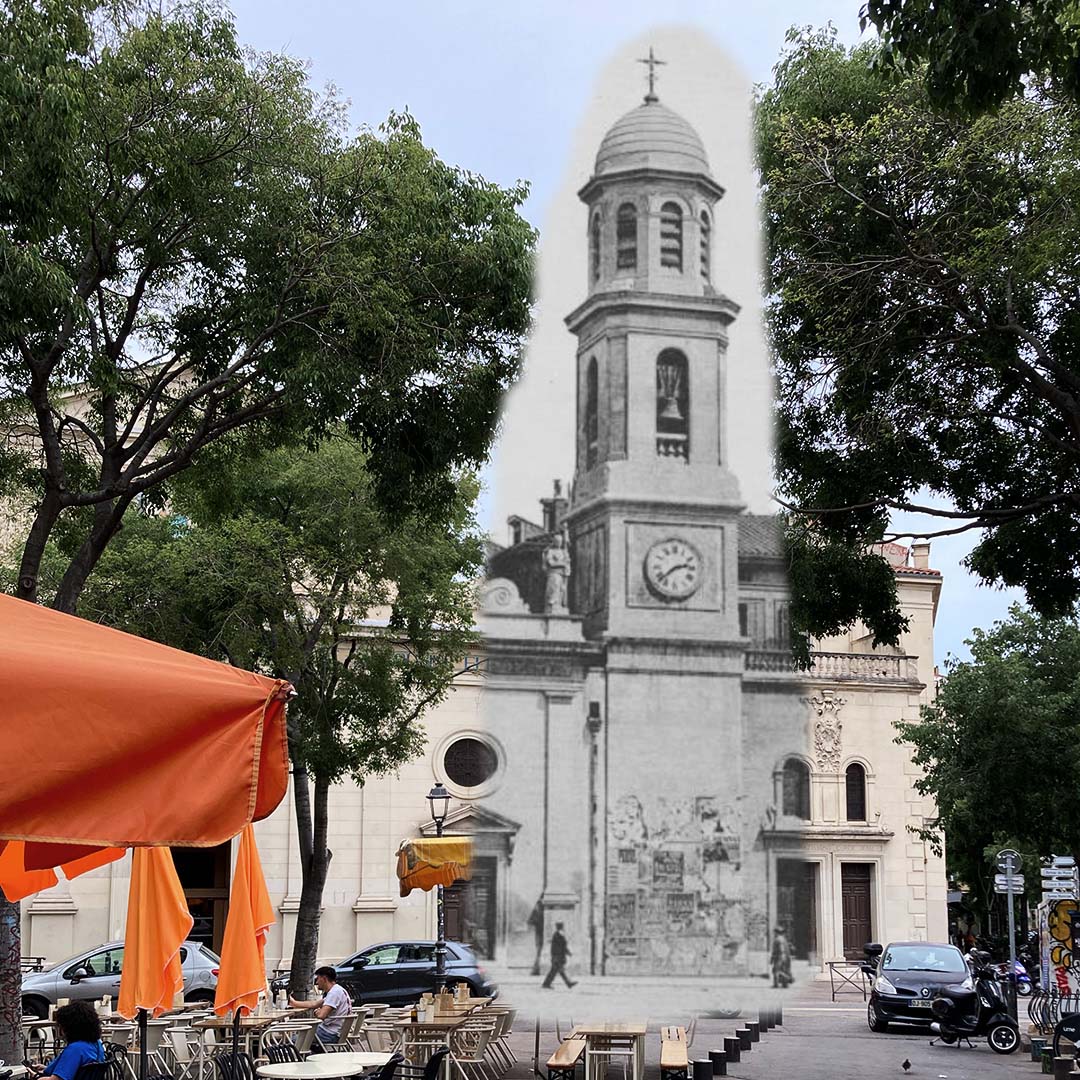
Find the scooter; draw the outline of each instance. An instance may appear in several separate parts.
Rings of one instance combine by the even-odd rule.
[[[1033,984],[1025,966],[1021,961],[1017,959],[1010,974],[1010,966],[1007,961],[996,965],[999,979],[1006,982],[1013,981],[1015,985],[1016,993],[1020,998],[1030,996],[1033,990]]]
[[[931,1024],[931,1031],[943,1042],[949,1045],[965,1042],[971,1047],[971,1037],[985,1036],[991,1049],[998,1054],[1010,1054],[1016,1051],[1021,1043],[1018,1024],[1009,1013],[1005,997],[1000,988],[988,953],[972,952],[972,972],[970,978],[961,989],[940,990],[931,1001],[931,1012],[935,1019]]]

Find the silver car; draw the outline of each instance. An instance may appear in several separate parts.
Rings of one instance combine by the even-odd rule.
[[[115,942],[83,952],[44,971],[26,975],[22,982],[22,1013],[28,1016],[47,1017],[49,1005],[56,1004],[59,998],[97,1000],[107,995],[115,1002],[119,995],[120,980],[123,964],[124,942]],[[221,959],[203,944],[187,940],[180,949],[184,978],[184,992],[186,1001],[213,1001]]]

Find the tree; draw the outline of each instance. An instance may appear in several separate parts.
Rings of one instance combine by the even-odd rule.
[[[830,33],[797,33],[758,104],[757,125],[768,254],[768,313],[778,372],[778,476],[795,535],[793,580],[815,586],[796,591],[794,619],[803,635],[827,635],[861,618],[882,642],[895,642],[901,625],[892,575],[868,572],[872,545],[891,538],[890,515],[896,510],[926,511],[942,523],[927,536],[982,530],[969,566],[987,582],[1023,587],[1033,608],[1048,615],[1067,613],[1080,595],[1080,267],[1075,258],[1080,242],[1080,108],[1035,91],[977,119],[959,119],[936,110],[927,99],[919,70],[897,79],[881,69],[874,43],[847,52]]]
[[[923,833],[934,842],[947,835],[949,865],[988,904],[993,883],[987,855],[1004,846],[1014,847],[1029,856],[1031,868],[1050,853],[1080,855],[1080,807],[1062,794],[1074,790],[1080,767],[1080,625],[1069,619],[1045,619],[1014,604],[1008,618],[987,631],[976,630],[970,642],[972,661],[953,664],[940,684],[934,705],[923,707],[921,721],[897,723],[898,740],[913,747],[913,760],[926,774],[914,784],[922,794],[934,796],[939,812],[938,824]]]
[[[9,436],[33,439],[33,461],[17,447],[6,455],[7,477],[32,481],[33,520],[23,548],[17,594],[34,600],[41,554],[62,515],[76,515],[83,535],[53,602],[68,611],[130,504],[188,466],[201,449],[233,430],[260,423],[316,435],[341,419],[368,449],[377,493],[389,503],[451,495],[450,467],[483,459],[528,319],[532,230],[517,213],[525,188],[502,189],[438,161],[409,116],[392,116],[378,132],[348,133],[342,102],[311,93],[302,64],[286,56],[246,57],[227,17],[196,2],[162,14],[149,5],[131,22],[75,0],[36,0],[0,12],[0,44],[12,62],[0,87],[5,139],[0,196],[0,413]]]
[[[872,24],[883,39],[882,60],[889,66],[902,68],[905,62],[925,65],[924,81],[929,96],[935,104],[978,111],[994,108],[1024,92],[1026,86],[1038,83],[1074,100],[1080,99],[1080,6],[1073,0],[962,0],[867,0],[860,12],[861,27]]]
[[[133,502],[162,505],[162,487],[221,439],[240,431],[267,442],[288,437],[316,438],[341,421],[367,450],[373,495],[399,512],[456,500],[455,469],[484,460],[503,393],[516,374],[521,337],[527,328],[533,231],[518,213],[526,187],[501,188],[442,162],[423,143],[414,119],[393,114],[378,131],[349,132],[342,101],[310,90],[302,63],[283,55],[251,56],[239,46],[231,20],[208,0],[163,7],[147,0],[25,0],[0,5],[0,372],[0,493],[7,518],[23,522],[15,595],[36,601],[44,554],[67,558],[51,603],[69,613]],[[0,1057],[14,1061],[18,1037],[18,908],[0,899]]]
[[[361,785],[366,777],[391,771],[423,750],[422,715],[447,695],[473,642],[473,584],[482,564],[482,540],[471,512],[478,486],[468,475],[459,481],[454,501],[436,516],[414,514],[392,526],[375,505],[367,459],[354,439],[333,438],[315,451],[286,446],[251,459],[220,456],[191,470],[176,488],[170,514],[131,519],[102,558],[82,597],[79,614],[186,649],[289,678],[299,694],[289,706],[288,729],[303,880],[291,970],[291,991],[301,997],[310,986],[316,960],[323,891],[331,857],[327,846],[329,789],[348,777]]]

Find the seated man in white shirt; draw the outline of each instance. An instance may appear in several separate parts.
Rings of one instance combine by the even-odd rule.
[[[290,1007],[314,1009],[316,1015],[321,1021],[316,1030],[316,1040],[311,1048],[313,1053],[323,1052],[321,1044],[338,1043],[343,1020],[351,1012],[352,1004],[351,999],[347,991],[337,983],[336,970],[331,966],[322,966],[315,971],[315,985],[323,994],[322,1001],[300,1001],[289,997]]]

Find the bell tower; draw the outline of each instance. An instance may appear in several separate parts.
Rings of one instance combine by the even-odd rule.
[[[739,637],[737,607],[737,518],[743,506],[726,458],[726,333],[739,309],[713,285],[713,255],[722,242],[714,226],[714,208],[724,191],[711,175],[703,144],[691,125],[659,101],[654,84],[656,60],[650,52],[649,91],[642,104],[617,121],[600,144],[593,174],[578,194],[587,207],[588,278],[586,298],[565,320],[578,339],[576,457],[573,497],[568,515],[574,564],[573,610],[585,616],[585,633],[595,638],[691,638],[733,642]]]

